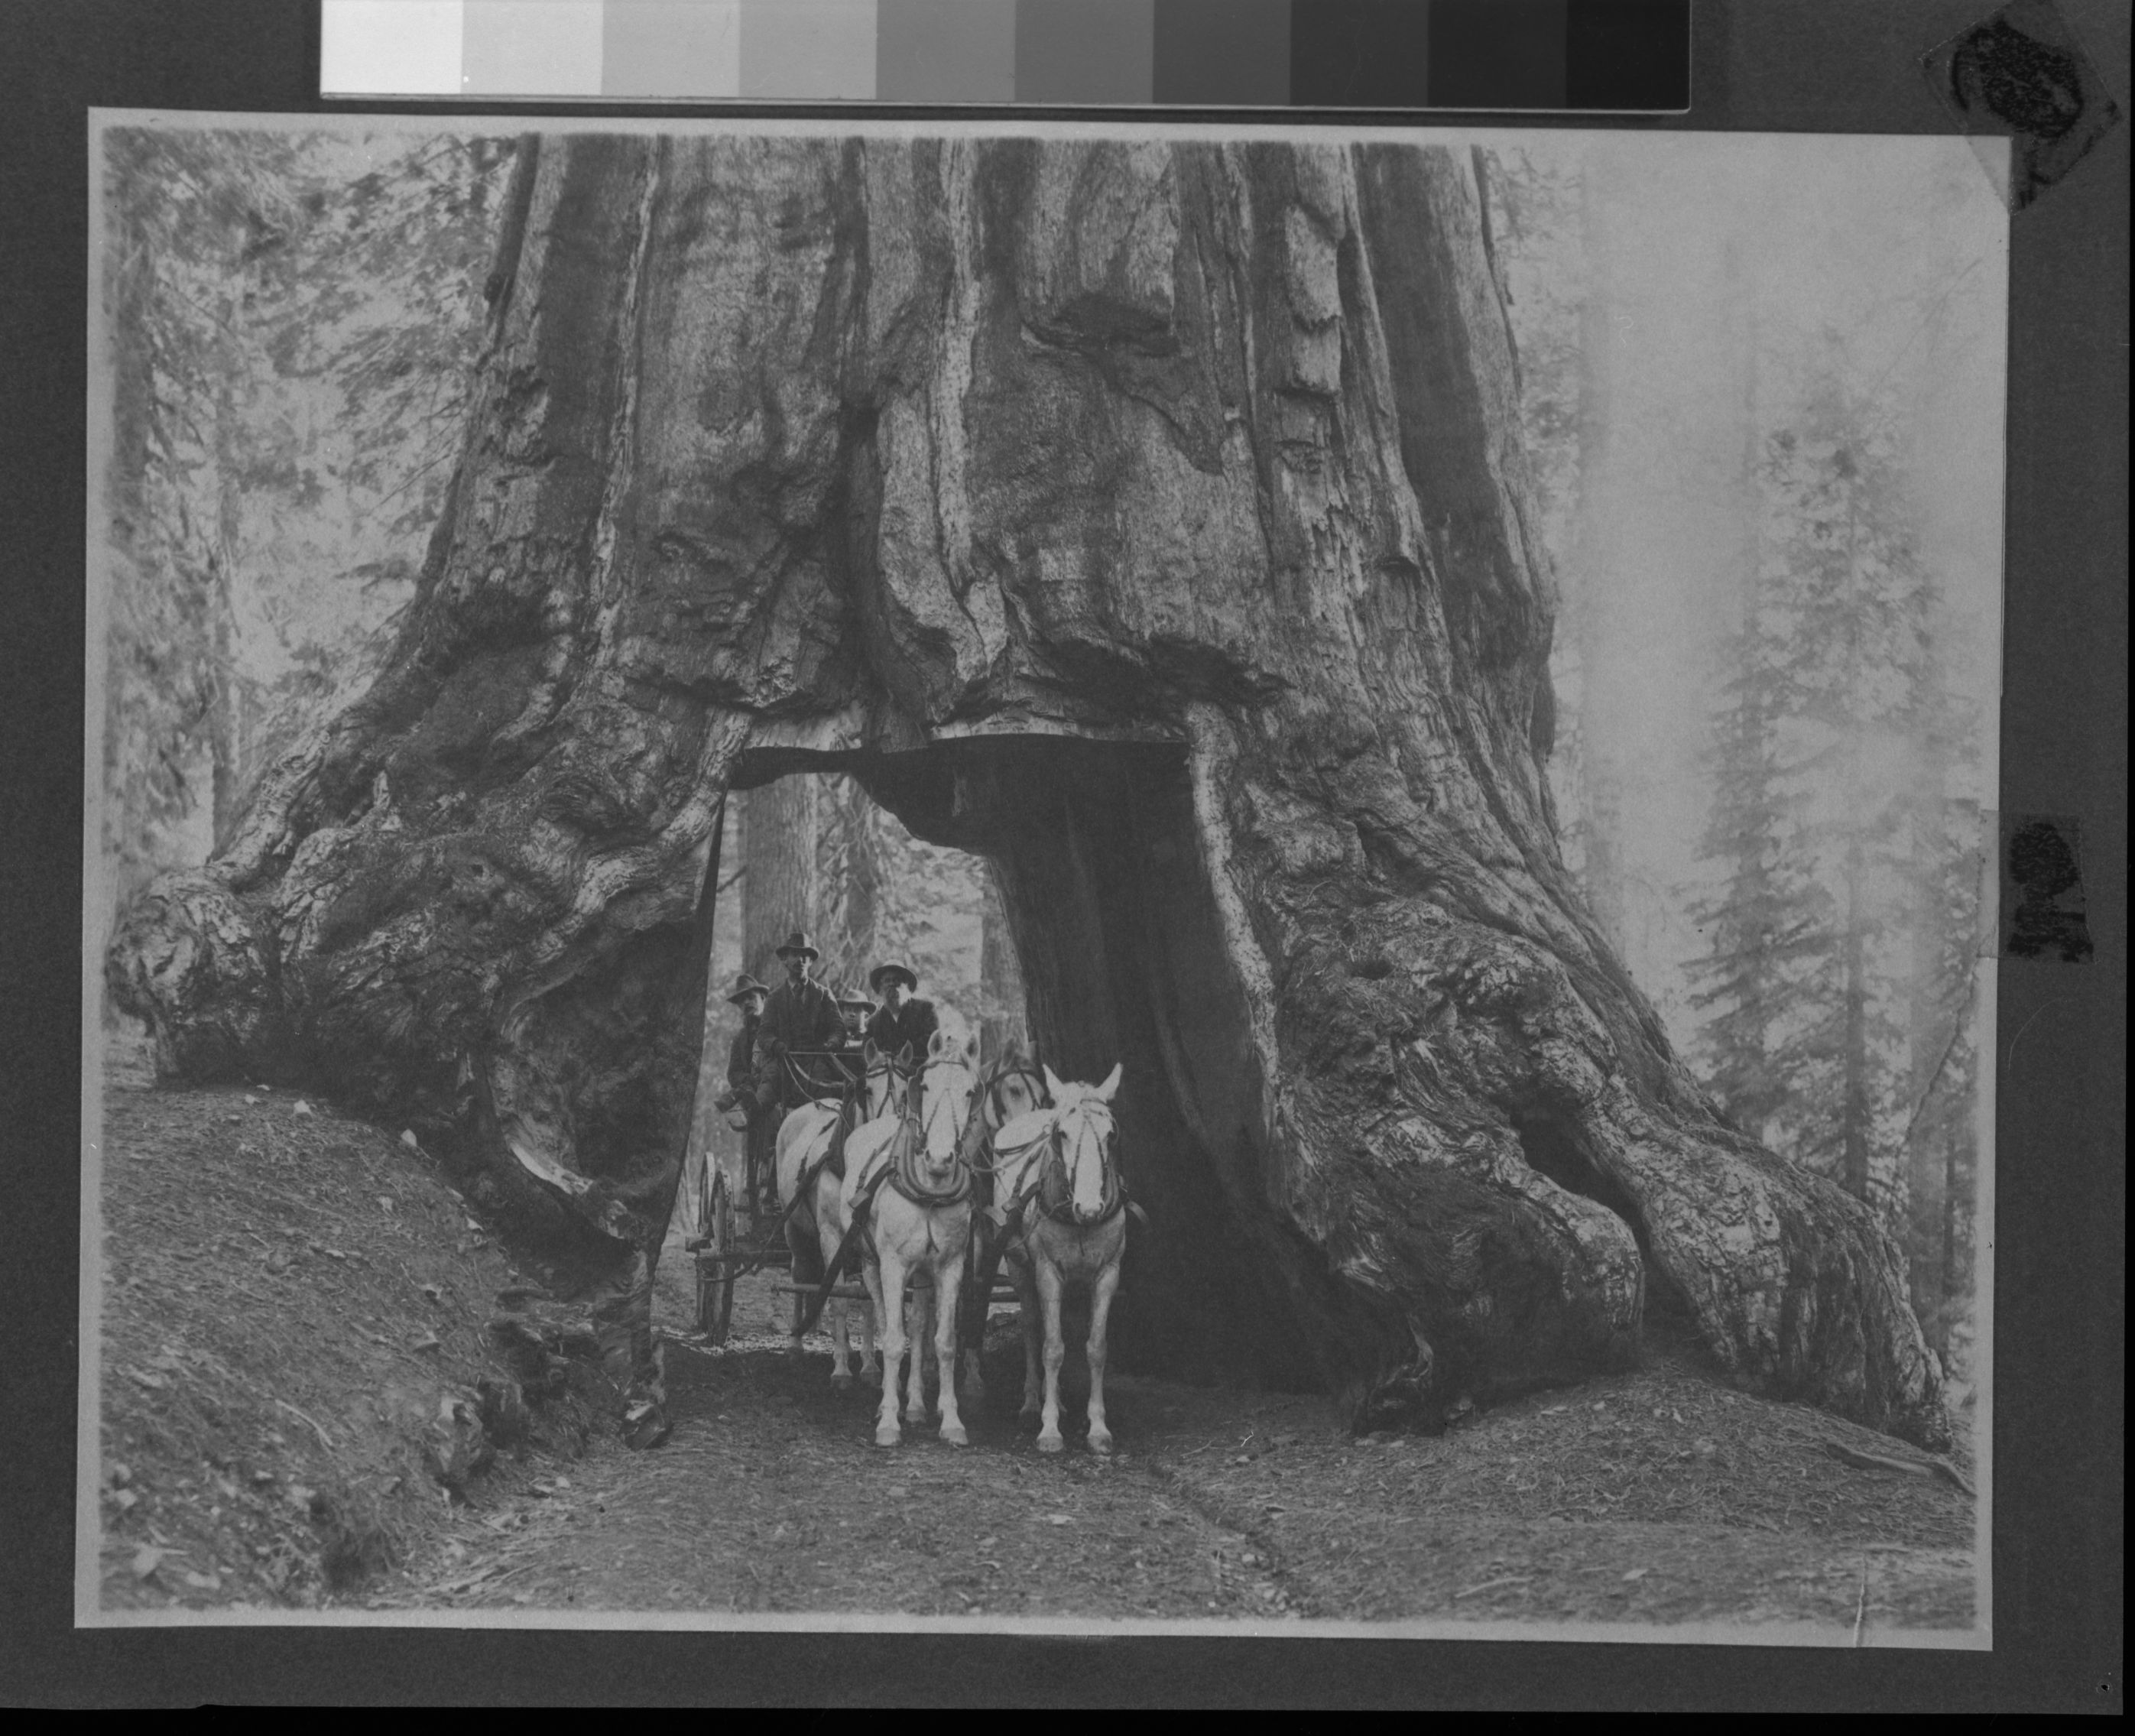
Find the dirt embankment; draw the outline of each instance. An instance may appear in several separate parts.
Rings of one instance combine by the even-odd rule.
[[[732,1342],[715,1352],[689,1333],[690,1267],[674,1241],[659,1275],[673,1437],[654,1452],[627,1451],[605,1419],[614,1398],[554,1342],[567,1311],[523,1300],[543,1274],[516,1269],[436,1166],[387,1134],[271,1092],[147,1090],[138,1076],[115,1080],[106,1115],[103,1588],[108,1606],[300,1604],[1019,1617],[1811,1623],[1868,1643],[1900,1629],[1963,1629],[1973,1620],[1973,1503],[1945,1482],[1841,1463],[1826,1443],[1902,1454],[1897,1444],[1812,1411],[1735,1394],[1663,1331],[1640,1369],[1464,1418],[1441,1437],[1350,1437],[1324,1400],[1116,1378],[1109,1383],[1116,1457],[1088,1455],[1071,1415],[1068,1455],[1043,1458],[1014,1416],[1022,1363],[1012,1310],[996,1318],[986,1401],[966,1403],[972,1446],[953,1450],[915,1425],[893,1453],[872,1445],[872,1391],[832,1392],[823,1333],[797,1362],[783,1356],[782,1305],[762,1275],[743,1282]],[[542,1359],[565,1381],[484,1464],[482,1400],[511,1380],[540,1400]],[[499,1297],[550,1345],[531,1351],[491,1327]]]
[[[494,1498],[612,1439],[612,1400],[597,1370],[564,1352],[569,1313],[536,1301],[540,1278],[512,1265],[472,1205],[420,1148],[317,1104],[264,1088],[156,1090],[138,1046],[114,1042],[107,1069],[103,1148],[101,1584],[106,1608],[318,1603],[372,1585],[439,1545],[454,1530],[453,1503],[477,1489]],[[516,1344],[490,1327],[506,1316],[526,1323]]]

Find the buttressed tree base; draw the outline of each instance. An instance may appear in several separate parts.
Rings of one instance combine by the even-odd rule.
[[[1120,1060],[1122,1162],[1151,1222],[1130,1252],[1117,1340],[1130,1362],[1339,1391],[1361,1425],[1579,1376],[1632,1355],[1648,1307],[1683,1312],[1736,1378],[1935,1445],[1945,1437],[1939,1371],[1907,1302],[1901,1257],[1866,1206],[1726,1126],[1596,931],[1561,861],[1547,785],[1552,597],[1515,418],[1516,366],[1474,156],[1448,147],[728,136],[529,138],[516,159],[467,442],[402,637],[375,688],[269,773],[216,859],[151,887],[122,924],[109,963],[119,1002],[150,1020],[167,1075],[307,1079],[449,1148],[491,1179],[513,1226],[583,1285],[618,1376],[651,1379],[650,1275],[676,1189],[697,1074],[723,794],[792,771],[846,769],[917,834],[997,863],[1041,1055],[1063,1076],[1095,1079]]]

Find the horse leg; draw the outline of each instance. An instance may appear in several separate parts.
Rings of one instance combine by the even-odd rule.
[[[875,1437],[879,1446],[895,1447],[901,1439],[898,1408],[898,1380],[900,1361],[906,1350],[904,1272],[901,1261],[893,1250],[883,1250],[880,1259],[880,1290],[884,1374]]]
[[[1107,1313],[1119,1281],[1121,1266],[1116,1258],[1101,1269],[1092,1287],[1090,1334],[1087,1347],[1091,1385],[1087,1410],[1090,1450],[1105,1455],[1111,1451],[1112,1438],[1106,1425],[1103,1393]]]
[[[903,1414],[905,1421],[917,1424],[924,1422],[927,1412],[925,1398],[925,1366],[931,1344],[932,1307],[936,1292],[931,1288],[910,1293],[913,1326],[908,1336],[910,1358]],[[923,1264],[917,1269],[926,1270]]]
[[[1019,1419],[1034,1423],[1039,1417],[1042,1392],[1041,1361],[1043,1309],[1030,1265],[1019,1262],[1014,1265],[1014,1276],[1019,1296],[1019,1310],[1025,1354],[1025,1378]]]
[[[828,1298],[825,1307],[830,1311],[834,1347],[830,1381],[834,1389],[841,1390],[851,1385],[849,1307],[842,1298]],[[827,1287],[833,1282],[831,1266],[842,1239],[842,1226],[835,1211],[826,1211],[822,1195],[825,1191],[820,1181],[816,1209],[822,1283]]]
[[[976,1216],[971,1242],[968,1243],[961,1274],[958,1313],[958,1352],[965,1389],[975,1404],[983,1405],[987,1394],[981,1360],[995,1269],[994,1261],[980,1253]]]
[[[879,1385],[882,1378],[882,1369],[878,1351],[876,1328],[878,1309],[875,1299],[878,1285],[871,1281],[866,1267],[863,1264],[863,1287],[868,1291],[869,1300],[859,1304],[862,1337],[862,1355],[859,1374],[862,1381]]]
[[[937,1352],[940,1373],[939,1404],[942,1414],[941,1439],[957,1446],[968,1445],[968,1436],[960,1417],[956,1385],[959,1308],[963,1260],[957,1257],[938,1260],[935,1269],[936,1294],[933,1306],[937,1319]]]
[[[830,1297],[826,1303],[826,1308],[830,1313],[830,1332],[833,1342],[831,1384],[835,1390],[850,1385],[850,1349],[847,1303],[842,1298]]]
[[[1035,1279],[1041,1299],[1044,1328],[1043,1362],[1044,1379],[1040,1432],[1036,1443],[1042,1453],[1060,1453],[1065,1446],[1059,1429],[1059,1380],[1065,1350],[1062,1319],[1063,1281],[1059,1269],[1034,1249],[1033,1258]]]
[[[792,1306],[791,1319],[787,1348],[787,1357],[797,1360],[802,1354],[802,1327],[805,1312],[805,1298],[796,1291],[789,1298]],[[813,1234],[812,1226],[805,1231],[789,1219],[787,1227],[787,1245],[793,1256],[793,1269],[796,1284],[805,1269],[804,1253],[810,1236]]]

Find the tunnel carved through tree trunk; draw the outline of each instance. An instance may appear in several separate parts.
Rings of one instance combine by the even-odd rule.
[[[1901,1257],[1866,1208],[1725,1126],[1598,933],[1561,864],[1546,781],[1553,589],[1533,531],[1503,309],[1469,155],[1436,147],[574,135],[521,153],[467,447],[403,637],[374,689],[268,775],[222,856],[143,895],[112,947],[114,991],[153,1023],[168,1071],[307,1076],[453,1142],[606,1309],[612,1356],[646,1372],[643,1282],[677,1178],[696,1070],[715,814],[724,791],[795,770],[849,770],[920,835],[985,852],[998,868],[1041,1052],[1087,1077],[1124,1060],[1123,1158],[1153,1224],[1130,1268],[1121,1339],[1151,1363],[1329,1385],[1363,1422],[1578,1376],[1629,1353],[1651,1289],[1683,1308],[1734,1376],[1929,1442],[1942,1436],[1939,1371],[1907,1303]]]

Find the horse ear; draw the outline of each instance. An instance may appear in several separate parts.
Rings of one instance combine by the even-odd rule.
[[[912,1045],[908,1042],[898,1051],[896,1058],[897,1064],[901,1067],[908,1070],[912,1063],[913,1053]]]
[[[1101,1101],[1111,1102],[1122,1078],[1122,1064],[1116,1061],[1114,1067],[1097,1090],[1096,1095]]]
[[[975,1066],[978,1063],[980,1052],[980,1042],[976,1033],[967,1035],[963,1051],[967,1065]]]
[[[864,1040],[863,1056],[871,1069],[880,1058],[880,1051],[871,1037]]]
[[[1066,1090],[1064,1085],[1052,1071],[1048,1066],[1044,1066],[1042,1070],[1048,1094],[1057,1102]]]

